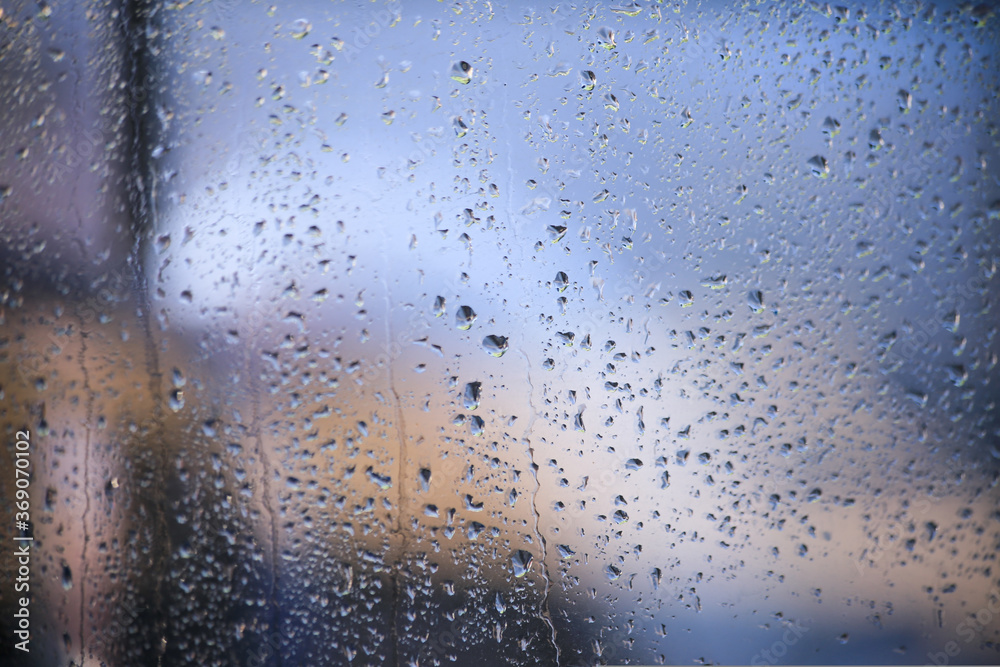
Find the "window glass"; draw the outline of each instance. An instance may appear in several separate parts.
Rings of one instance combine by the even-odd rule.
[[[997,418],[998,22],[991,5],[767,3],[234,2],[214,2],[45,5],[21,2],[2,12],[5,116],[0,119],[0,354],[7,471],[14,471],[15,432],[31,430],[32,656],[38,663],[251,665],[996,663],[1000,638],[1000,423]],[[4,559],[0,607],[13,619],[17,563]],[[14,527],[16,476],[4,472],[2,520]]]

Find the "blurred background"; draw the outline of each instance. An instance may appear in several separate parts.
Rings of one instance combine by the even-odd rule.
[[[857,4],[677,2],[550,4],[478,2],[24,2],[9,1],[0,18],[0,423],[4,432],[0,516],[7,545],[14,534],[14,432],[32,431],[32,654],[13,649],[16,561],[6,549],[0,567],[0,655],[11,664],[124,665],[987,664],[1000,662],[1000,444],[997,318],[1000,205],[998,114],[1000,23],[993,5],[911,2]]]

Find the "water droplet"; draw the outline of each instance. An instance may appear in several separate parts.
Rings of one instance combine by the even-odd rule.
[[[727,283],[727,275],[718,275],[707,279],[702,282],[702,286],[715,290],[724,289]]]
[[[638,16],[642,10],[642,5],[634,0],[615,7],[611,7],[611,11],[620,14],[632,17]]]
[[[909,90],[902,89],[898,91],[898,103],[899,109],[907,114],[912,107],[912,95]]]
[[[560,544],[561,545],[557,545],[557,550],[559,554],[562,559],[569,559],[576,554],[569,546]]]
[[[476,540],[486,527],[484,525],[475,521],[471,521],[467,529],[467,536],[469,540]]]
[[[475,69],[466,61],[458,61],[452,65],[450,75],[451,79],[463,84],[470,84]]]
[[[944,328],[952,333],[957,333],[960,323],[960,314],[954,310],[945,315],[942,322],[944,326]]]
[[[515,577],[520,578],[530,571],[532,560],[533,558],[531,553],[524,550],[519,550],[512,554],[511,559],[512,564]]]
[[[880,129],[876,128],[869,133],[869,138],[868,145],[871,150],[879,150],[884,146],[885,142]]]
[[[470,410],[474,410],[478,408],[480,403],[481,386],[481,382],[470,382],[465,385],[463,400],[464,407]]]
[[[598,30],[597,44],[608,50],[614,49],[616,45],[615,40],[615,33],[611,28],[603,27]]]
[[[818,155],[811,158],[807,162],[814,176],[818,178],[828,178],[830,170],[826,159],[822,156]]]
[[[461,330],[468,330],[476,320],[477,316],[473,309],[471,307],[463,305],[457,310],[455,320],[456,327]]]
[[[944,367],[947,373],[950,381],[957,387],[961,387],[964,386],[968,379],[968,373],[964,365],[951,365]]]
[[[309,34],[312,28],[311,24],[306,18],[301,18],[292,22],[290,27],[291,35],[294,39],[302,39]]]
[[[370,466],[365,470],[366,477],[384,491],[392,488],[392,478],[375,472],[372,466]]]
[[[508,340],[505,336],[491,335],[484,337],[482,344],[483,349],[491,355],[498,358],[503,356],[503,354],[508,350]]]

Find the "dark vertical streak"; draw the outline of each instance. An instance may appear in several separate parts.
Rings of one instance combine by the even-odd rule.
[[[84,510],[82,518],[83,542],[81,554],[80,599],[80,630],[81,664],[86,664],[85,614],[86,606],[86,588],[88,572],[87,551],[89,541],[88,522],[90,507],[90,485],[89,464],[91,444],[91,430],[93,423],[94,398],[90,383],[87,365],[87,333],[83,328],[83,317],[80,321],[81,327],[80,334],[81,338],[80,361],[83,378],[83,385],[85,396],[86,415],[83,472]]]
[[[153,612],[153,639],[157,664],[162,664],[167,645],[168,617],[164,587],[173,550],[167,517],[168,493],[165,474],[169,467],[166,444],[165,417],[162,395],[162,370],[151,318],[152,305],[143,268],[142,256],[146,240],[152,237],[156,227],[156,179],[148,159],[150,142],[154,129],[149,122],[153,115],[149,107],[150,98],[157,92],[148,88],[154,80],[147,27],[156,13],[156,6],[146,0],[122,0],[119,23],[125,50],[123,78],[127,81],[123,110],[128,116],[125,127],[130,139],[126,181],[131,218],[132,248],[129,264],[133,273],[133,288],[138,302],[137,313],[144,334],[146,366],[153,407],[151,428],[144,434],[151,446],[153,465],[142,473],[150,476],[155,493],[152,505],[155,518],[148,571],[139,574],[155,578],[155,608]]]

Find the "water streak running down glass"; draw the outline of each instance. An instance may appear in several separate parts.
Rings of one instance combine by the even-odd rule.
[[[0,559],[0,662],[33,665],[206,665],[995,664],[1000,661],[1000,435],[997,319],[1000,251],[1000,18],[991,4],[634,2],[596,3],[404,2],[14,2],[0,16],[0,422],[3,426],[0,521],[8,545],[16,531],[15,433],[31,430],[31,653],[15,649],[17,560]]]

